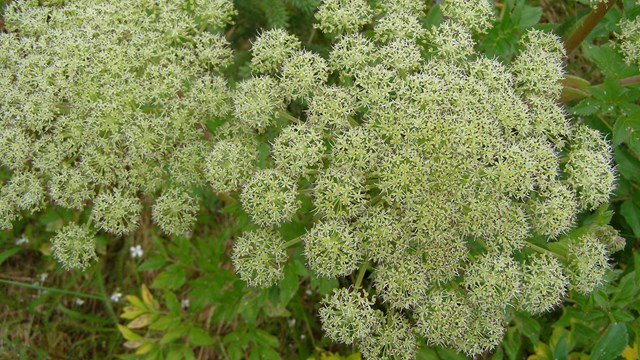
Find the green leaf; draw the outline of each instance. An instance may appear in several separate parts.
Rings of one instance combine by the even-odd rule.
[[[620,212],[629,226],[631,227],[636,237],[640,238],[640,208],[634,201],[630,200],[626,200],[621,204]]]
[[[182,324],[182,325],[175,327],[169,329],[160,340],[159,344],[167,344],[172,342],[180,338],[184,335],[186,334],[189,329],[187,325]]]
[[[517,359],[519,354],[522,343],[522,338],[518,333],[515,327],[510,327],[507,331],[506,337],[503,342],[503,347],[509,360],[513,360]]]
[[[571,108],[571,112],[576,115],[583,115],[583,116],[595,114],[600,108],[602,104],[599,100],[591,98],[587,98],[579,102],[578,104]]]
[[[206,330],[196,327],[192,327],[189,331],[188,335],[188,339],[193,345],[200,346],[206,346],[210,345],[214,343],[213,339]]]
[[[557,360],[567,360],[568,358],[569,353],[567,341],[565,336],[563,334],[557,342],[554,351],[554,359]]]
[[[622,353],[628,342],[628,335],[626,327],[624,324],[616,323],[609,326],[608,330],[606,332],[594,346],[591,352],[590,360],[605,360],[614,359]]]
[[[332,290],[336,288],[339,284],[337,279],[333,278],[328,278],[316,277],[315,274],[312,274],[311,279],[311,287],[318,289],[320,295],[324,296],[332,292]]]
[[[640,178],[640,161],[637,159],[625,149],[621,147],[616,147],[614,150],[615,162],[619,165],[618,168],[621,175],[627,179],[634,181]]]
[[[19,247],[13,247],[0,253],[0,265],[10,257],[14,255],[19,252],[21,248]]]
[[[257,329],[253,329],[250,333],[251,338],[258,344],[264,346],[272,348],[278,348],[280,344],[278,338],[274,336],[263,330]]]
[[[179,360],[183,359],[183,355],[181,350],[179,349],[172,349],[167,355],[166,360]]]
[[[292,263],[288,263],[284,268],[284,279],[280,282],[279,286],[280,290],[280,303],[282,306],[286,306],[298,290],[299,284],[297,273],[295,267]]]
[[[184,284],[186,280],[186,271],[178,265],[170,265],[165,271],[160,273],[154,280],[151,286],[151,288],[157,289],[176,290],[180,288]]]
[[[180,319],[175,317],[167,316],[162,316],[157,320],[149,326],[149,329],[154,330],[164,330],[178,326],[180,323]]]
[[[541,330],[541,326],[538,321],[534,319],[529,315],[525,313],[518,313],[518,316],[514,319],[517,325],[517,329],[528,338],[529,338],[532,344],[536,344],[539,340]]]
[[[170,313],[175,316],[180,316],[181,312],[181,309],[180,304],[175,294],[169,290],[165,290],[164,292],[164,296],[166,304],[167,307]]]
[[[534,7],[526,4],[525,1],[517,1],[516,5],[513,11],[512,16],[513,21],[519,28],[524,29],[531,27],[537,24],[540,20],[543,14],[543,9],[540,7]]]
[[[157,270],[161,268],[166,264],[166,260],[162,257],[151,257],[146,260],[138,266],[138,271],[155,270]]]
[[[142,340],[143,338],[126,327],[120,324],[116,324],[118,329],[124,338],[128,340]]]
[[[467,358],[456,352],[452,350],[447,348],[437,347],[436,351],[437,351],[438,356],[443,360],[467,360]]]
[[[608,44],[601,46],[596,46],[585,43],[584,42],[582,48],[586,57],[594,63],[595,63],[605,76],[614,78],[615,79],[620,79],[635,75],[635,70],[632,66],[628,66],[624,61],[623,55],[614,47]]]
[[[640,113],[634,113],[632,115],[618,119],[614,125],[613,136],[613,144],[617,146],[621,145],[622,143],[626,143],[629,147],[636,155],[640,155]]]

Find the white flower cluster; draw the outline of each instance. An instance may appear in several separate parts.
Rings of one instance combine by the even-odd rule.
[[[620,27],[620,31],[617,35],[620,44],[621,50],[628,64],[635,64],[640,66],[640,17],[636,17],[635,19],[626,19],[621,21],[619,25]],[[640,1],[637,2],[638,6],[640,6]]]
[[[71,0],[45,6],[36,1],[16,0],[8,5],[4,19],[8,33],[0,33],[0,165],[9,169],[12,175],[6,183],[0,184],[0,229],[10,228],[22,211],[35,212],[48,203],[78,211],[93,205],[92,218],[96,227],[119,236],[137,229],[142,197],[159,197],[153,208],[153,219],[166,233],[183,235],[193,224],[199,207],[196,199],[192,197],[193,187],[206,184],[205,160],[212,144],[204,139],[203,124],[211,118],[228,114],[231,110],[226,82],[218,70],[230,62],[232,54],[226,39],[218,32],[229,23],[235,12],[231,0],[196,0],[188,7],[178,0],[158,1],[146,0],[118,1],[90,0]],[[70,226],[55,239],[56,257],[67,267],[85,267],[93,252],[79,258],[75,251],[79,243],[66,241],[70,234],[80,231]],[[93,244],[83,232],[81,249]]]
[[[565,236],[575,225],[578,212],[590,211],[607,202],[616,182],[610,146],[597,131],[570,122],[558,100],[562,89],[564,49],[558,36],[532,29],[522,39],[522,50],[512,63],[502,63],[477,52],[473,34],[489,31],[494,9],[485,1],[445,0],[442,5],[443,23],[424,29],[420,18],[426,11],[423,1],[395,0],[380,2],[379,8],[369,8],[366,2],[326,0],[319,6],[317,28],[334,36],[333,48],[326,58],[301,48],[300,42],[281,30],[266,30],[254,41],[254,76],[240,83],[234,95],[236,110],[226,129],[250,126],[250,132],[238,132],[235,146],[221,139],[215,159],[239,159],[230,163],[209,162],[210,173],[224,173],[225,168],[234,168],[221,187],[217,178],[209,179],[217,191],[240,190],[240,202],[258,227],[238,239],[233,254],[235,269],[252,286],[269,287],[281,278],[288,247],[302,240],[309,267],[320,277],[359,277],[350,288],[338,288],[325,300],[319,316],[328,337],[338,342],[357,345],[367,359],[413,359],[417,335],[424,336],[428,343],[450,347],[474,356],[495,348],[503,338],[510,308],[539,314],[558,306],[570,288],[586,294],[602,281],[611,249],[606,235],[587,234],[576,240]],[[313,197],[313,224],[302,237],[285,244],[274,230],[295,218],[304,196]],[[254,152],[248,150],[267,134],[272,138],[269,159],[258,168]],[[545,246],[534,241],[541,238],[565,243],[564,247]],[[363,291],[362,282],[371,282],[371,292]],[[294,116],[287,109],[307,109]]]

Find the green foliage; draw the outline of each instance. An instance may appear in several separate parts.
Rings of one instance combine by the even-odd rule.
[[[640,339],[640,260],[637,240],[640,236],[640,88],[638,84],[637,27],[640,4],[634,0],[620,1],[591,32],[575,54],[566,54],[562,43],[598,2],[546,2],[544,9],[524,0],[486,1],[446,0],[440,4],[411,0],[376,1],[304,0],[190,0],[114,2],[13,0],[6,13],[0,47],[0,281],[7,290],[0,303],[2,353],[13,358],[45,358],[69,353],[80,358],[166,359],[464,359],[468,356],[499,359],[637,358]]]

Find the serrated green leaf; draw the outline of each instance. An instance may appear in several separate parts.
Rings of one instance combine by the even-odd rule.
[[[633,200],[627,200],[622,203],[621,207],[620,212],[629,226],[630,226],[634,233],[636,237],[640,238],[640,208]]]
[[[559,340],[558,340],[554,349],[554,354],[553,352],[554,358],[556,360],[567,360],[569,355],[569,353],[567,341],[565,336],[561,336]]]
[[[280,343],[277,337],[274,336],[265,331],[256,328],[251,331],[250,335],[256,343],[266,347],[277,348],[279,347]]]
[[[613,136],[613,144],[617,146],[626,143],[632,151],[638,155],[640,155],[640,113],[634,113],[632,115],[618,119],[614,125]]]
[[[177,326],[169,329],[160,340],[159,344],[167,344],[172,342],[180,338],[186,334],[189,329],[188,326],[183,324],[184,325]]]
[[[284,268],[284,278],[279,284],[280,293],[279,299],[281,306],[286,306],[298,290],[299,284],[297,273],[295,267],[292,263],[288,263]]]
[[[164,293],[164,297],[167,308],[171,314],[175,316],[179,316],[181,312],[181,309],[180,304],[175,294],[169,290],[165,290]]]
[[[510,327],[507,331],[507,333],[503,342],[503,347],[508,359],[512,360],[516,360],[518,357],[522,343],[522,339],[515,327]]]
[[[628,335],[626,326],[623,324],[615,323],[610,325],[605,333],[594,346],[591,352],[590,360],[605,360],[614,359],[624,351],[628,341]]]
[[[154,330],[165,330],[174,327],[178,326],[180,323],[180,319],[175,317],[167,316],[162,316],[157,320],[149,326],[149,329]]]
[[[184,284],[186,280],[186,272],[182,267],[175,265],[167,267],[167,269],[159,274],[154,280],[151,286],[151,288],[157,289],[176,290],[180,288]]]
[[[581,101],[570,109],[571,112],[576,115],[581,115],[583,116],[595,114],[597,112],[598,112],[602,104],[598,99],[588,98]]]
[[[214,340],[209,334],[206,330],[196,327],[192,327],[188,333],[188,338],[190,342],[194,345],[199,346],[207,346],[213,344]]]
[[[627,65],[624,61],[623,55],[615,48],[611,45],[607,44],[602,46],[596,46],[585,43],[582,47],[585,56],[594,63],[595,63],[605,76],[611,77],[615,79],[620,79],[634,75],[636,70],[632,67]]]
[[[138,271],[155,270],[157,270],[161,268],[166,264],[166,260],[164,258],[160,257],[151,257],[146,260],[137,267]]]
[[[538,321],[532,318],[529,314],[523,313],[518,313],[518,315],[515,319],[516,324],[519,331],[528,338],[530,339],[531,343],[536,344],[539,340],[541,330],[541,326]]]
[[[621,147],[615,147],[614,150],[614,155],[616,162],[618,165],[618,170],[622,176],[629,180],[633,181],[637,181],[637,179],[640,179],[640,160],[637,159],[625,149]]]

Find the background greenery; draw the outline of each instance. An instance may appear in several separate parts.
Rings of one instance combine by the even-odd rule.
[[[235,199],[221,199],[203,188],[197,225],[190,237],[167,237],[151,224],[150,209],[144,209],[139,231],[122,239],[98,235],[99,261],[84,272],[64,272],[51,256],[49,240],[65,221],[88,216],[52,206],[34,216],[26,216],[10,231],[0,232],[0,359],[16,359],[170,358],[225,359],[359,359],[359,355],[324,338],[316,315],[321,298],[339,284],[337,280],[318,279],[306,269],[304,257],[298,252],[291,254],[293,260],[285,268],[285,279],[268,290],[249,289],[234,273],[229,258],[231,241],[251,223]],[[485,358],[500,359],[596,359],[639,359],[640,325],[640,102],[637,66],[626,65],[614,42],[619,20],[640,15],[636,0],[619,0],[567,60],[567,78],[564,98],[572,117],[604,132],[614,145],[619,175],[618,188],[609,205],[580,220],[582,224],[612,224],[626,240],[625,250],[615,254],[615,267],[608,275],[609,285],[598,288],[588,297],[572,293],[563,306],[537,319],[520,313],[510,325],[503,345]],[[249,76],[249,47],[261,28],[284,27],[296,34],[307,47],[322,53],[328,51],[328,40],[310,26],[318,0],[236,0],[237,23],[225,33],[236,51],[235,63],[227,69],[227,77],[238,80]],[[546,29],[567,39],[592,9],[584,2],[545,0],[537,1],[505,0],[495,2],[500,15],[492,30],[480,41],[483,52],[507,61],[518,49],[520,35],[530,27]],[[462,355],[440,348],[421,348],[418,359],[464,359]],[[290,240],[304,233],[306,218],[281,228],[283,240]],[[424,21],[438,22],[441,15],[436,5]],[[131,248],[139,246],[143,254],[133,258]],[[0,168],[0,177],[8,176]]]

